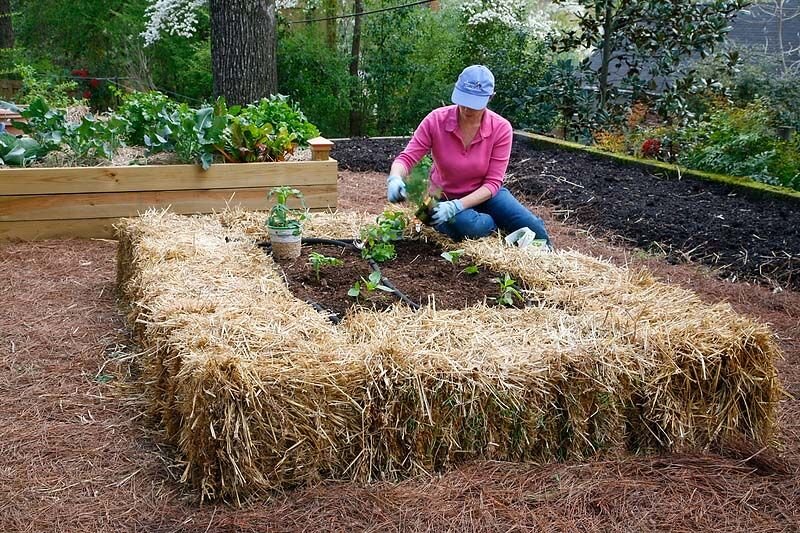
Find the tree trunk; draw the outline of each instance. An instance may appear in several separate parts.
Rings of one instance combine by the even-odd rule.
[[[361,93],[361,84],[359,76],[359,66],[361,35],[361,16],[357,14],[354,18],[353,38],[351,52],[351,60],[349,68],[352,83],[351,96],[350,126],[349,131],[351,137],[362,136],[362,116],[360,107]],[[364,0],[354,0],[354,13],[361,13],[364,9]]]
[[[613,37],[613,19],[612,0],[605,0],[602,15],[599,13],[601,7],[598,3],[598,11],[597,15],[598,19],[602,16],[603,23],[603,40],[601,66],[599,76],[600,109],[605,110],[607,102],[609,90],[608,76],[611,57],[613,51],[611,45]]]
[[[276,92],[277,86],[276,45],[276,15],[275,0],[210,0],[213,85],[214,96],[224,96],[229,105],[241,105],[251,103]]]
[[[12,9],[10,0],[0,0],[0,49],[6,49],[13,48],[15,39],[12,23]]]
[[[335,19],[325,21],[325,32],[327,45],[330,50],[335,51],[337,46],[337,29],[338,21]],[[324,17],[328,18],[338,16],[338,0],[323,0],[323,9]]]

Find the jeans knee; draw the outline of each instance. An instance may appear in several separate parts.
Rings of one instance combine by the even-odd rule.
[[[488,236],[498,228],[491,216],[476,211],[472,209],[466,209],[449,221],[434,227],[439,231],[458,241],[464,238],[478,238]]]

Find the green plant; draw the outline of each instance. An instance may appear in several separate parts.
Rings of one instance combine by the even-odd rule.
[[[19,113],[27,122],[15,122],[11,124],[29,135],[39,143],[45,153],[58,148],[61,144],[68,130],[65,113],[61,110],[51,108],[43,98],[37,98],[25,109],[21,111],[15,106],[11,105],[3,106]]]
[[[470,275],[475,275],[479,273],[479,269],[478,269],[477,265],[473,264],[466,266],[462,271],[462,272]]]
[[[773,115],[768,99],[758,99],[743,108],[725,107],[711,113],[707,120],[685,129],[679,137],[681,149],[677,159],[680,163],[690,168],[753,178],[758,181],[800,189],[800,159],[797,136],[792,141],[783,141],[776,138],[772,124]]]
[[[320,271],[323,267],[330,266],[340,266],[344,263],[340,259],[326,256],[316,252],[311,252],[309,256],[309,261],[315,273],[318,282],[320,278]]]
[[[356,281],[348,291],[348,296],[357,298],[365,293],[370,294],[376,290],[379,290],[387,292],[394,292],[392,289],[382,284],[382,274],[378,271],[373,271],[368,278],[361,277],[359,281]]]
[[[42,100],[50,107],[65,109],[79,102],[70,94],[77,89],[77,83],[70,81],[56,82],[38,73],[33,66],[22,64],[16,64],[15,69],[22,81],[22,88],[15,99],[18,104],[30,104],[38,100]]]
[[[411,171],[406,180],[406,192],[408,200],[416,207],[415,214],[416,218],[425,224],[429,223],[433,214],[433,210],[438,203],[437,199],[430,194],[429,185],[429,177],[433,161],[429,155],[426,155]]]
[[[285,229],[295,229],[295,234],[299,234],[302,226],[302,222],[306,219],[307,210],[305,206],[302,193],[300,190],[286,186],[281,186],[272,189],[267,197],[271,198],[275,197],[275,204],[270,211],[267,220],[267,227]],[[290,198],[298,198],[302,206],[302,209],[293,209],[289,207],[287,203]]]
[[[158,130],[163,126],[161,118],[163,114],[167,116],[177,109],[178,103],[172,100],[167,96],[157,91],[124,93],[119,92],[123,103],[116,109],[116,114],[128,120],[130,128],[126,134],[126,141],[132,145],[146,146],[145,136],[152,137],[159,134]]]
[[[505,306],[513,306],[515,302],[515,299],[521,302],[525,300],[524,299],[517,286],[517,282],[509,274],[505,273],[501,278],[493,278],[492,281],[499,284],[499,292],[498,297],[495,298],[498,304]]]
[[[0,134],[0,164],[14,165],[19,166],[25,166],[42,155],[44,151],[41,145],[35,140],[29,137],[23,137],[19,138],[4,132]]]
[[[457,265],[458,261],[465,252],[462,248],[457,250],[446,251],[440,254],[442,258],[449,262],[453,265]]]
[[[309,139],[319,136],[319,131],[315,125],[309,122],[296,103],[291,102],[287,96],[281,95],[274,95],[267,99],[263,99],[256,103],[242,108],[239,116],[247,122],[258,127],[269,125],[274,132],[283,132],[290,144],[295,142],[302,146],[307,146]]]
[[[395,246],[391,243],[402,239],[404,231],[408,223],[405,213],[387,210],[377,217],[376,223],[365,226],[361,232],[360,239],[362,243],[362,258],[371,259],[377,262],[383,262],[392,259],[396,256]]]
[[[119,147],[123,145],[123,140],[129,128],[129,123],[125,118],[115,115],[99,119],[91,114],[84,115],[78,124],[68,124],[66,133],[63,138],[63,142],[68,145],[75,155],[82,158],[101,157],[110,159]]]

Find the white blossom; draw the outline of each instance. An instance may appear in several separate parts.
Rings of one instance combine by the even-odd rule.
[[[198,19],[198,10],[207,3],[207,0],[151,0],[145,12],[147,19],[145,30],[141,35],[147,47],[157,41],[163,34],[176,35],[190,38],[196,30]],[[282,9],[293,8],[297,6],[298,0],[276,0],[276,9]]]
[[[473,26],[494,23],[498,23],[509,28],[522,27],[525,23],[521,16],[526,12],[526,0],[467,0],[461,5],[461,9],[467,19],[467,24]]]

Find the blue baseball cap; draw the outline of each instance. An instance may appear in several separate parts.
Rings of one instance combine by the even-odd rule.
[[[464,69],[459,76],[454,88],[451,100],[455,104],[478,110],[485,108],[494,92],[495,81],[493,75],[489,69],[482,65],[473,65]]]

